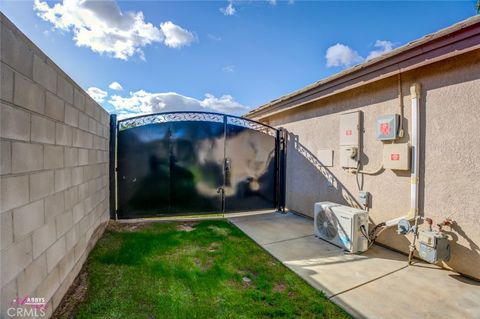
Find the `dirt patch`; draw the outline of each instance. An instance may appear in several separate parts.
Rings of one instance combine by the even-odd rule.
[[[228,236],[230,234],[230,230],[226,228],[219,227],[211,225],[207,228],[209,229],[215,233],[216,235],[223,236]]]
[[[253,284],[252,279],[248,278],[250,277],[245,276],[243,277],[242,278],[242,286],[243,288],[247,288],[251,286]]]
[[[278,293],[284,292],[287,287],[287,285],[283,284],[275,284],[275,285],[272,289],[273,292],[280,292]]]
[[[190,232],[196,229],[195,228],[196,223],[181,223],[183,224],[179,224],[176,228],[180,231]]]
[[[241,285],[243,288],[247,288],[253,285],[254,284],[254,280],[258,277],[258,273],[253,271],[247,270],[238,270],[238,273],[242,276]]]
[[[215,252],[219,250],[221,246],[221,243],[215,242],[214,242],[210,244],[208,248],[208,252]]]
[[[245,275],[241,277],[240,280],[236,279],[235,280],[231,279],[230,279],[226,281],[227,285],[233,287],[246,289],[251,287],[253,286],[254,288],[254,282],[252,278],[248,276]]]
[[[75,318],[78,307],[86,298],[87,294],[88,282],[88,272],[85,265],[67,291],[61,302],[53,314],[51,318],[56,319],[67,319],[65,318],[71,319]]]
[[[209,269],[213,266],[213,260],[210,258],[204,261],[198,258],[195,258],[194,260],[194,264],[203,271],[205,271]]]
[[[146,227],[149,223],[121,223],[114,221],[110,221],[107,227],[107,230],[114,232],[133,232],[141,229]]]
[[[238,270],[238,273],[243,276],[249,276],[247,277],[251,278],[255,279],[258,275],[258,273],[254,271],[251,271],[247,269],[248,270]]]

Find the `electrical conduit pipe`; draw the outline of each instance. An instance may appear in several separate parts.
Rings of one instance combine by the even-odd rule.
[[[389,227],[397,225],[401,219],[413,220],[418,216],[419,208],[418,202],[419,184],[419,159],[420,137],[420,111],[419,107],[420,91],[420,84],[415,83],[410,86],[411,100],[411,119],[412,123],[411,146],[411,176],[410,199],[410,209],[407,215],[387,221],[385,226]]]

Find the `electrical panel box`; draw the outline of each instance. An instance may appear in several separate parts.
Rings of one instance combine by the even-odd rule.
[[[358,148],[359,144],[359,135],[360,125],[359,127],[360,119],[360,111],[352,112],[341,114],[340,121],[340,146],[354,146]]]
[[[446,261],[450,260],[450,244],[447,236],[439,232],[430,230],[423,230],[418,233],[419,245],[419,256],[424,260],[430,263],[436,263],[441,260],[445,260]]]
[[[345,168],[356,168],[358,163],[359,154],[360,134],[360,111],[355,111],[342,114],[340,120],[340,133],[339,131],[340,139],[340,165]]]
[[[376,119],[376,136],[377,140],[385,141],[397,139],[397,132],[398,134],[400,115],[398,114],[387,115],[381,116]]]
[[[385,144],[383,150],[383,166],[385,169],[400,170],[410,170],[410,148],[409,144],[405,143],[400,144]]]

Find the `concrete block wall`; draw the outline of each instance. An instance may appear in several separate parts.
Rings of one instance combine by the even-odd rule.
[[[1,235],[0,255],[1,263],[1,318],[6,317],[6,309],[13,298],[28,296],[48,299],[48,315],[56,308],[70,285],[80,270],[89,251],[100,236],[109,218],[108,183],[109,114],[93,100],[4,16],[0,13],[1,21],[0,144],[0,175],[1,193],[0,197]]]

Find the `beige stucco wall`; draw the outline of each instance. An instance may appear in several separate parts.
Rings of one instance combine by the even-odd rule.
[[[421,215],[433,218],[435,224],[451,214],[457,224],[449,233],[453,241],[451,261],[442,265],[471,276],[480,278],[480,166],[479,154],[480,144],[479,130],[480,120],[480,50],[468,53],[402,74],[402,87],[405,115],[404,127],[407,134],[398,142],[408,142],[411,130],[411,100],[409,88],[413,82],[421,83],[421,176],[420,205]],[[326,200],[354,205],[358,192],[354,175],[343,170],[339,163],[339,128],[340,114],[347,111],[358,110],[363,111],[363,150],[362,161],[365,170],[375,170],[381,164],[382,142],[375,140],[375,118],[384,114],[399,113],[398,84],[397,75],[340,94],[262,119],[273,126],[286,128],[290,133],[287,163],[287,208],[309,216],[313,215],[313,203]],[[397,172],[386,170],[378,176],[364,176],[364,190],[371,192],[372,198],[370,215],[372,222],[377,223],[405,215],[410,210],[410,172]],[[408,253],[409,239],[398,235],[393,230],[383,232],[378,242]],[[334,167],[323,167],[316,158],[319,149],[334,149]]]
[[[101,235],[109,217],[108,151],[109,143],[109,114],[94,101],[63,71],[16,28],[13,24],[0,14],[1,21],[0,106],[0,238],[0,277],[1,291],[0,318],[8,318],[12,311],[8,312],[14,298],[27,296],[41,298],[49,303],[45,318],[50,316],[79,272],[95,242]]]

